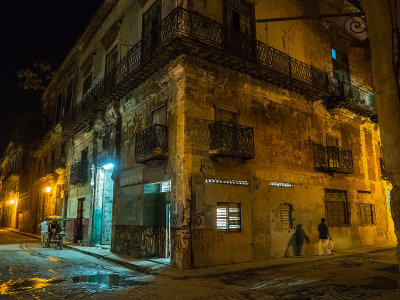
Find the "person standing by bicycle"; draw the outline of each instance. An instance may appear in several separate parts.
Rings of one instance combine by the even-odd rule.
[[[45,243],[43,247],[47,247],[48,234],[49,232],[48,224],[47,220],[45,220],[37,226],[41,228],[41,242]]]

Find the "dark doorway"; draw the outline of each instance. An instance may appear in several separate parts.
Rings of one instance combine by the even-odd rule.
[[[76,229],[75,240],[83,240],[83,205],[85,198],[80,198],[78,199],[77,212]]]

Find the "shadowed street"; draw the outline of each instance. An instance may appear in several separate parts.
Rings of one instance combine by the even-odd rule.
[[[400,276],[396,262],[395,250],[391,248],[366,248],[337,252],[332,256],[319,257],[317,256],[279,259],[243,264],[188,270],[179,270],[165,266],[148,275],[127,269],[112,263],[67,249],[43,248],[37,239],[9,231],[5,229],[0,229],[0,285],[0,299],[106,299],[114,298],[131,299],[305,299],[398,299],[400,292]]]
[[[43,248],[39,240],[3,229],[0,230],[0,299],[42,299],[75,299],[105,291],[128,286],[142,285],[147,282],[142,274],[137,274],[129,270],[107,262],[68,249],[56,250],[54,245],[50,248]]]

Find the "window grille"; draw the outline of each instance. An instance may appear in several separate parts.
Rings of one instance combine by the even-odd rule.
[[[217,230],[226,231],[230,231],[241,232],[241,203],[223,203],[219,202],[217,205]]]
[[[360,217],[361,225],[369,225],[376,224],[375,215],[375,206],[374,204],[360,203]]]
[[[280,206],[281,226],[282,230],[289,229],[293,229],[294,227],[293,216],[293,212],[294,210],[292,205],[284,203],[280,205]]]
[[[325,191],[325,201],[326,215],[328,226],[333,227],[337,227],[346,226],[350,225],[350,220],[349,207],[347,199],[347,193],[345,190],[327,189]]]

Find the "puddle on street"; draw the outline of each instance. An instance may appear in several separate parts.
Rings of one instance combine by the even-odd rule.
[[[146,282],[138,280],[132,277],[123,277],[117,274],[109,273],[99,273],[91,275],[84,275],[67,278],[52,278],[48,279],[44,278],[32,278],[11,280],[0,284],[0,295],[13,295],[42,288],[61,283],[71,283],[73,284],[86,283],[98,285],[99,289],[105,289],[123,287],[132,287],[146,284]]]
[[[117,274],[103,273],[96,273],[98,274],[76,276],[72,278],[72,283],[90,283],[102,285],[106,287],[124,287],[142,285],[146,282],[139,281],[121,276]]]
[[[24,279],[10,280],[1,284],[0,287],[0,295],[11,295],[19,293],[28,290],[35,289],[39,289],[47,286],[51,284],[56,284],[64,281],[66,280],[61,279],[57,279],[53,278],[49,279],[41,278],[26,278],[28,279]]]

